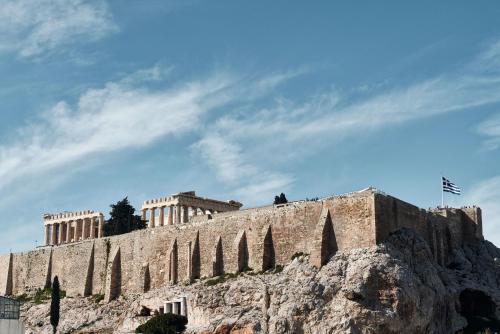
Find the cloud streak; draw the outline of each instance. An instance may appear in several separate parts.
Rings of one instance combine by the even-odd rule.
[[[223,116],[210,126],[204,135],[193,148],[201,152],[204,159],[215,172],[219,180],[231,185],[251,198],[267,197],[292,185],[293,176],[280,172],[287,164],[295,160],[301,160],[349,137],[369,134],[387,127],[448,113],[459,112],[500,102],[500,43],[493,43],[470,63],[452,73],[443,74],[402,88],[385,89],[362,97],[352,97],[336,90],[331,90],[302,100],[278,98],[261,109],[249,105],[243,106],[233,113]],[[488,146],[499,146],[500,130],[500,118],[483,123],[482,131],[492,137]],[[267,174],[268,178],[262,179]]]
[[[500,148],[500,114],[498,114],[484,121],[477,126],[478,133],[486,137],[485,141],[483,143],[483,148],[487,150],[495,150]]]
[[[93,0],[89,1],[77,0],[0,0],[0,35],[2,35],[2,42],[0,42],[0,50],[14,52],[24,58],[36,57],[48,52],[60,51],[69,46],[78,43],[84,43],[95,42],[119,30],[114,20],[107,4],[104,0]]]

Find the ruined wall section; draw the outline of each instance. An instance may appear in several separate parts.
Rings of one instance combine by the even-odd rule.
[[[10,267],[12,262],[11,259],[11,254],[6,254],[4,255],[0,255],[0,295],[8,295],[10,282],[12,281],[12,277],[9,277],[9,270],[11,275],[12,274],[12,270]]]
[[[375,201],[376,237],[378,243],[382,242],[387,239],[390,233],[402,228],[409,228],[414,230],[418,233],[426,240],[430,247],[436,261],[444,266],[447,262],[448,256],[453,248],[463,247],[464,243],[471,242],[482,239],[481,224],[481,211],[477,207],[457,209],[451,208],[445,208],[435,209],[428,211],[415,206],[390,196],[381,194],[375,194]]]
[[[43,289],[46,286],[48,274],[50,273],[50,262],[51,252],[50,248],[49,248],[23,253],[17,253],[13,254],[12,277],[13,284],[12,295],[19,295],[36,291],[39,288]]]
[[[359,192],[333,197],[325,200],[325,207],[329,210],[333,225],[334,233],[338,249],[340,251],[363,247],[370,247],[376,245],[374,194],[370,189],[366,191]],[[307,241],[309,243],[312,239]]]

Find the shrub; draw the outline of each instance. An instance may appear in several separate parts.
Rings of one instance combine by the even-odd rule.
[[[151,309],[147,307],[143,306],[142,307],[139,314],[141,316],[150,316],[151,314]]]
[[[297,252],[293,254],[291,258],[292,261],[296,258],[306,255],[302,252]]]
[[[104,300],[104,294],[97,294],[92,296],[92,300],[97,304],[103,300]]]
[[[212,279],[207,280],[205,283],[207,286],[211,286],[216,285],[225,281],[225,277],[223,276],[219,276]]]
[[[23,295],[15,296],[14,299],[22,303],[25,302],[29,301],[32,299],[26,294],[21,294]]]
[[[273,273],[277,274],[275,273],[281,273],[283,271],[284,267],[283,265],[276,265],[273,272]]]
[[[34,303],[37,304],[41,304],[50,299],[51,298],[52,290],[51,288],[46,288],[44,289],[37,289],[37,290],[33,299]]]
[[[172,334],[181,333],[185,330],[187,322],[187,318],[183,316],[169,313],[167,314],[159,315],[152,318],[144,324],[138,327],[137,326],[136,333],[151,334]]]

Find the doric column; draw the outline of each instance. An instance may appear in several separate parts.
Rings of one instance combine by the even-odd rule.
[[[170,205],[168,211],[168,224],[171,225],[173,224],[173,210],[174,206],[172,205]]]
[[[66,241],[67,243],[71,242],[72,237],[71,232],[71,226],[72,222],[70,221],[67,222],[66,237]]]
[[[186,206],[182,206],[182,221],[183,223],[187,223],[188,221],[188,207]]]
[[[49,225],[45,225],[45,245],[49,245],[50,237],[50,232]]]
[[[154,207],[153,206],[150,210],[150,222],[149,226],[150,228],[154,228],[155,226],[155,212],[156,208]]]
[[[98,219],[98,238],[100,238],[104,237],[104,216],[102,215],[100,215]]]
[[[197,212],[198,208],[196,207],[192,207],[192,214],[193,218],[195,215],[196,217],[198,213]]]
[[[164,226],[164,211],[165,207],[163,206],[162,206],[158,209],[160,210],[159,221],[159,226]]]
[[[78,220],[74,220],[74,223],[75,227],[74,225],[73,241],[76,242],[78,241],[78,232],[79,224]]]
[[[187,316],[187,301],[186,297],[181,297],[180,310],[180,314],[183,316]]]
[[[164,313],[169,314],[167,313],[172,313],[172,303],[170,302],[165,302],[164,307]]]
[[[180,314],[179,309],[180,303],[174,301],[172,304],[172,313],[178,315]]]
[[[52,236],[51,245],[56,245],[57,237],[56,231],[57,232],[56,228],[56,224],[55,223],[51,225],[52,231]]]
[[[181,206],[179,203],[176,207],[175,224],[177,224],[181,223]]]
[[[82,219],[82,240],[85,240],[87,238],[88,232],[88,227],[86,219],[84,219],[86,218]]]
[[[91,239],[95,239],[96,237],[95,229],[96,225],[96,221],[95,217],[91,217],[90,220],[90,237]]]
[[[147,209],[142,209],[141,212],[141,217],[142,221],[146,221],[146,217]]]
[[[59,225],[59,231],[58,244],[62,244],[63,242],[64,237],[63,230],[63,224],[65,223],[61,223],[57,224]]]

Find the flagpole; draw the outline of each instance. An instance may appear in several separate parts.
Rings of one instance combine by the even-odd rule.
[[[441,182],[442,198],[442,206],[440,207],[444,208],[444,192],[443,181],[443,177],[441,178]]]

